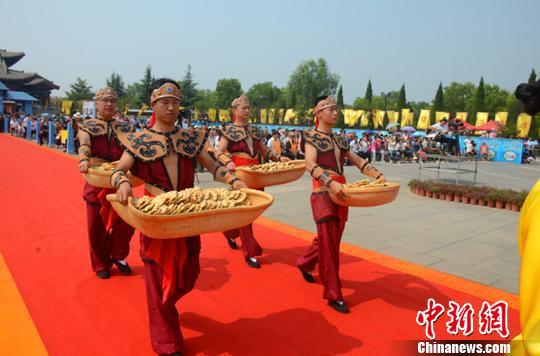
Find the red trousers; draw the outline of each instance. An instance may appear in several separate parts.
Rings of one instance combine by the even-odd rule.
[[[147,246],[150,239],[141,233],[141,254],[144,264],[144,278],[146,290],[151,342],[154,351],[159,354],[168,354],[184,350],[183,336],[180,329],[179,315],[175,305],[178,300],[192,290],[199,275],[200,269],[199,261],[200,247],[200,237],[190,237],[186,239],[187,258],[183,266],[183,270],[177,272],[182,274],[182,285],[178,284],[177,280],[173,280],[172,290],[164,299],[164,292],[162,286],[164,271],[156,262],[145,255],[145,246]]]
[[[314,193],[311,197],[311,202],[312,210],[317,229],[317,234],[306,254],[298,258],[296,262],[297,266],[302,270],[308,272],[312,272],[319,263],[319,276],[324,287],[323,298],[334,301],[343,299],[341,291],[341,284],[339,272],[340,244],[347,216],[348,209],[337,205],[333,203],[327,193]]]
[[[112,265],[112,259],[120,260],[124,259],[129,255],[130,243],[134,230],[132,227],[119,218],[114,223],[110,232],[108,233],[100,213],[101,205],[97,197],[102,188],[97,188],[86,184],[84,190],[84,198],[87,204],[87,219],[91,261],[92,267],[95,272],[105,269],[109,269]]]
[[[252,224],[233,230],[223,231],[224,235],[229,239],[235,239],[239,237],[241,238],[243,252],[245,257],[250,257],[261,256],[263,251],[262,248],[254,237]]]

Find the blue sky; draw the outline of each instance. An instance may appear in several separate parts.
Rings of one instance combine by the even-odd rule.
[[[511,91],[519,83],[527,80],[532,68],[540,72],[540,30],[538,23],[540,4],[539,0],[399,1],[284,1],[280,0],[266,1],[140,1],[108,0],[80,1],[0,0],[2,33],[0,47],[14,51],[24,51],[27,56],[12,68],[38,72],[62,87],[52,95],[61,95],[78,76],[88,80],[94,89],[104,86],[105,80],[114,70],[121,75],[126,83],[140,80],[147,64],[151,64],[154,75],[182,79],[188,62],[192,66],[195,79],[203,89],[215,89],[216,81],[222,78],[239,78],[245,91],[254,83],[270,81],[280,87],[286,85],[290,75],[302,60],[323,57],[328,61],[331,71],[340,75],[346,103],[351,104],[356,96],[363,96],[368,79],[372,80],[375,94],[397,89],[405,82],[408,100],[432,100],[439,82],[470,81],[476,84],[482,75],[487,83],[495,83]]]

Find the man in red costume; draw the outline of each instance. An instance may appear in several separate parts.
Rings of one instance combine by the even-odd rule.
[[[231,105],[233,114],[234,124],[222,130],[222,135],[216,152],[216,156],[219,162],[227,167],[230,171],[234,171],[237,167],[260,163],[263,156],[266,161],[288,161],[289,159],[276,154],[267,148],[262,142],[262,132],[259,128],[249,125],[250,104],[247,96],[243,95],[233,100]],[[250,225],[237,229],[224,232],[227,242],[232,249],[237,249],[236,238],[240,236],[242,243],[242,247],[246,263],[253,268],[260,268],[260,263],[256,257],[262,255],[262,248],[254,237],[252,225]]]
[[[298,258],[297,265],[306,281],[313,284],[315,280],[311,273],[319,262],[319,275],[324,287],[323,298],[328,300],[329,305],[338,312],[348,313],[349,309],[343,300],[339,275],[339,255],[340,243],[348,213],[348,207],[341,206],[334,203],[329,196],[329,192],[333,193],[340,199],[344,200],[347,196],[342,187],[345,182],[343,166],[346,157],[366,175],[370,177],[385,181],[384,175],[352,151],[344,138],[332,133],[332,128],[336,123],[338,116],[338,108],[334,99],[330,96],[318,98],[313,113],[315,117],[315,130],[305,130],[305,151],[306,169],[313,178],[313,191],[310,199],[313,215],[317,228],[317,235],[314,239],[312,245],[303,257]]]
[[[126,260],[129,252],[129,245],[134,229],[114,214],[108,214],[111,210],[110,203],[106,201],[105,196],[115,190],[94,187],[85,182],[83,197],[86,202],[87,210],[88,233],[90,245],[90,253],[92,268],[99,278],[106,279],[110,277],[110,269],[114,263],[122,274],[127,275],[131,274],[131,269]],[[119,160],[123,151],[117,140],[117,135],[126,132],[133,132],[134,128],[128,124],[115,121],[117,95],[113,89],[105,88],[97,91],[95,97],[97,113],[96,118],[85,120],[78,125],[78,138],[80,143],[79,152],[79,169],[81,173],[87,172],[90,163],[110,162]]]
[[[168,79],[159,79],[152,84],[151,105],[154,113],[147,127],[139,132],[120,135],[120,141],[126,149],[111,179],[117,190],[117,198],[125,204],[132,193],[131,184],[126,174],[127,170],[145,181],[145,194],[154,196],[166,192],[174,190],[178,191],[193,187],[197,161],[215,175],[215,180],[230,184],[236,189],[245,188],[245,184],[211,158],[204,148],[207,137],[207,129],[179,129],[174,127],[179,112],[180,90],[176,83]],[[152,347],[159,355],[181,355],[184,347],[175,303],[192,289],[199,274],[200,236],[162,240],[149,237],[141,234],[141,256],[144,263],[144,277],[146,289]]]

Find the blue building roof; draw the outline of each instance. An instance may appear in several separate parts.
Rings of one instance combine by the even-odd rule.
[[[6,97],[4,98],[8,100],[21,101],[37,101],[39,100],[35,98],[24,92],[14,91],[8,91]]]
[[[5,91],[9,90],[5,85],[5,84],[0,81],[0,90],[7,90]]]

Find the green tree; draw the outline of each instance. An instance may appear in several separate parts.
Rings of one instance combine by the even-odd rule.
[[[442,83],[439,84],[439,85],[434,99],[432,108],[433,112],[440,111],[444,111],[444,95]]]
[[[337,127],[341,128],[345,127],[344,116],[342,109],[344,109],[344,105],[343,92],[342,85],[340,85],[339,88],[337,96],[337,105],[339,109],[338,114],[338,120],[336,124]]]
[[[536,73],[534,69],[532,69],[528,82],[528,84],[532,84],[536,82],[537,78],[537,77]]]
[[[216,96],[216,103],[218,108],[225,109],[229,108],[231,104],[232,100],[238,97],[242,94],[241,82],[237,79],[232,78],[230,79],[220,79],[217,83],[215,92]]]
[[[295,100],[295,104],[294,108],[300,111],[304,111],[312,107],[316,98],[323,95],[335,95],[339,81],[339,76],[330,72],[327,62],[324,59],[320,58],[316,61],[312,59],[302,62],[292,74],[288,83],[288,87],[291,97],[294,96]]]
[[[188,64],[186,72],[182,80],[177,84],[180,86],[182,93],[181,102],[181,106],[186,108],[193,109],[198,99],[199,92],[197,88],[197,83],[194,81],[191,69],[191,65]]]
[[[113,72],[110,77],[106,81],[106,85],[111,88],[115,90],[119,99],[123,98],[126,94],[126,88],[123,80],[121,76],[113,71]]]
[[[215,108],[217,107],[216,100],[216,95],[214,91],[210,90],[199,90],[198,93],[197,100],[194,104],[195,109],[199,110],[201,113],[206,112],[211,108]]]
[[[278,87],[274,86],[272,82],[264,82],[255,84],[248,90],[247,95],[250,101],[251,106],[256,110],[270,108],[278,106],[280,99],[281,91]]]
[[[70,85],[71,90],[67,91],[66,95],[69,100],[79,101],[84,100],[92,100],[94,94],[92,91],[92,86],[88,85],[87,80],[84,80],[77,76],[75,83]]]
[[[373,93],[371,80],[369,79],[365,94],[364,98],[366,107],[364,108],[367,109],[372,109]]]
[[[407,107],[406,93],[404,84],[402,84],[402,85],[399,92],[399,96],[397,102],[397,110],[402,111],[400,110]]]
[[[141,83],[137,82],[128,85],[126,89],[126,93],[124,98],[126,103],[129,107],[133,109],[137,108],[138,109],[141,107],[142,103],[140,100],[141,99],[141,95],[140,94],[142,90]]]
[[[138,102],[142,105],[142,103],[150,104],[150,90],[152,83],[155,79],[152,74],[151,67],[152,66],[148,65],[145,70],[145,71],[144,75],[139,84],[138,89],[139,89],[137,101]]]
[[[476,117],[476,113],[481,112],[485,112],[486,110],[485,97],[485,87],[483,78],[482,76],[475,94],[474,107],[474,111],[475,115]]]
[[[444,88],[444,103],[445,111],[451,112],[455,114],[457,112],[468,112],[472,111],[475,88],[474,84],[469,82],[465,83],[452,82]]]
[[[487,84],[485,87],[485,99],[484,110],[494,115],[497,112],[502,111],[506,111],[508,104],[509,98],[513,95],[506,90],[499,87],[498,85],[494,84],[493,85]]]

